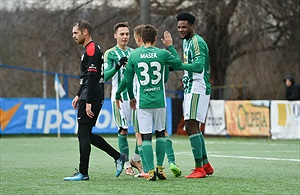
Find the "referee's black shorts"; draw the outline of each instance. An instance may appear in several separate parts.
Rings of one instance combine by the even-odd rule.
[[[78,123],[92,123],[94,127],[95,126],[97,119],[103,104],[103,101],[98,101],[92,102],[92,112],[94,113],[94,117],[92,118],[89,117],[86,113],[86,100],[82,99],[80,99],[78,103],[78,119],[77,117]]]

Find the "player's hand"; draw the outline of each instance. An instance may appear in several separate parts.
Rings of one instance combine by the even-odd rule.
[[[130,99],[130,106],[132,110],[136,110],[136,99],[132,99],[131,101]]]
[[[120,102],[123,103],[122,97],[121,99],[116,100],[116,106],[120,109],[121,109],[120,104]]]
[[[94,116],[94,114],[91,109],[92,107],[93,106],[89,103],[86,103],[86,113],[88,117],[93,118]]]
[[[126,57],[122,57],[117,64],[115,68],[118,70],[123,66],[126,67],[127,61],[128,63],[128,58]]]
[[[75,109],[79,108],[78,107],[78,103],[79,97],[77,94],[72,101],[72,107]]]
[[[164,38],[161,39],[164,45],[167,47],[171,46],[173,42],[171,34],[167,31],[165,31],[164,34]]]

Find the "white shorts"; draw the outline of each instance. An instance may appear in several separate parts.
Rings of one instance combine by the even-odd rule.
[[[137,109],[137,116],[138,120],[139,132],[142,134],[147,134],[152,133],[152,131],[153,129],[159,131],[165,130],[166,126],[166,108],[164,107],[165,108],[146,109]]]
[[[190,93],[188,94],[184,94],[183,108],[183,112],[184,120],[194,119],[204,124],[206,116],[209,104],[210,96],[211,95],[202,95],[198,94]]]
[[[112,106],[113,116],[116,124],[119,128],[121,127],[128,130],[129,124],[131,121],[131,117],[132,111],[130,107],[129,101],[124,101],[123,99],[123,104],[121,101],[120,104],[121,109],[118,108],[116,104],[116,101],[112,101]]]

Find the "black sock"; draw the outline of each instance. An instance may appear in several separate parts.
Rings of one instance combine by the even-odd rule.
[[[88,174],[88,170],[89,160],[91,150],[90,139],[90,134],[92,130],[93,126],[93,125],[86,123],[79,123],[78,132],[79,147],[80,155],[80,159],[79,170],[81,174],[86,175]]]
[[[96,147],[104,151],[109,155],[115,160],[119,159],[120,155],[120,153],[113,148],[110,144],[106,142],[104,138],[98,135],[92,134],[91,135],[91,144]]]

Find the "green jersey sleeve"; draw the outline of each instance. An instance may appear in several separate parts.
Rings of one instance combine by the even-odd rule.
[[[179,55],[173,46],[174,45],[172,45],[167,48],[173,51],[173,53],[170,51],[166,50],[166,60],[167,58],[166,63],[168,64],[175,68],[180,68],[182,66],[182,62]]]
[[[173,45],[172,45],[167,48],[171,53],[173,56],[180,59],[180,57],[178,53],[175,49]],[[174,70],[184,70],[180,67],[174,67],[171,63],[170,66],[172,66]],[[182,61],[181,62],[182,64]]]
[[[134,99],[135,97],[134,98],[133,87],[133,83],[134,73],[135,75],[133,65],[131,61],[131,59],[130,57],[126,66],[126,71],[124,73],[125,81],[128,93],[130,100]]]
[[[184,64],[183,62],[181,67],[177,67],[171,66],[175,69],[173,70],[185,70],[191,72],[201,73],[203,72],[203,68],[205,65],[206,60],[206,56],[205,56],[204,52],[202,52],[195,56],[194,55],[194,60],[192,63]],[[174,56],[178,56],[179,58],[179,55],[173,46],[169,46],[168,49]]]
[[[109,50],[105,52],[104,57],[104,66],[105,64],[104,77],[105,81],[107,81],[111,79],[115,74],[118,70],[113,66],[114,61],[113,52],[110,51],[112,50]]]
[[[194,59],[193,63],[185,64],[181,64],[183,65],[179,68],[182,70],[185,70],[190,72],[201,73],[203,72],[203,69],[205,65],[205,61],[206,57],[201,54],[200,56],[194,58]]]

